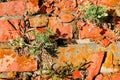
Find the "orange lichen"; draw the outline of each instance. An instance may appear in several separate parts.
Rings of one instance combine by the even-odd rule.
[[[67,49],[64,48],[60,49],[59,53],[60,52],[61,53],[65,52],[65,50]]]
[[[13,59],[14,58],[16,57],[16,54],[13,54],[11,55]]]
[[[68,50],[67,51],[71,53],[75,53],[74,52],[76,48],[74,46],[70,46]]]
[[[111,6],[109,7],[116,6],[120,6],[119,0],[101,0],[101,3],[106,5],[107,6]]]
[[[90,51],[90,47],[86,45],[83,46],[84,52],[84,54],[88,53],[92,53]]]
[[[0,58],[4,58],[4,54],[3,56],[4,53],[4,50],[2,49],[0,49]]]
[[[17,62],[19,66],[25,66],[27,62],[29,65],[29,63],[33,63],[33,62],[30,57],[27,58],[23,56],[18,56],[16,62]],[[28,65],[27,64],[27,66],[28,66]]]
[[[6,50],[3,51],[5,51],[4,54],[5,55],[9,56],[10,55],[13,53],[14,53],[14,51],[10,49]]]
[[[30,18],[30,25],[34,27],[46,26],[48,22],[48,17],[44,15],[40,17],[38,16]]]
[[[65,57],[64,56],[60,56],[59,58],[61,62],[66,62]]]
[[[104,67],[109,68],[113,68],[113,53],[110,51],[108,51],[106,55],[106,58],[103,64]]]
[[[15,78],[16,74],[15,72],[9,72],[6,77],[7,79],[14,78]]]
[[[0,49],[0,58],[4,58],[4,56],[12,56],[13,59],[16,55],[16,54],[13,50],[9,49]]]
[[[19,72],[24,71],[32,71],[37,69],[37,64],[35,60],[34,60],[30,57],[27,58],[23,56],[17,56],[13,59],[15,60],[11,63],[9,64],[11,65],[7,66],[7,71],[15,71]]]
[[[68,22],[72,21],[75,17],[71,14],[62,13],[60,16],[61,21],[64,22]]]
[[[107,68],[113,68],[117,69],[115,68],[119,69],[115,66],[119,66],[117,65],[120,64],[120,49],[114,44],[110,44],[112,45],[108,46],[108,48],[105,48],[100,46],[93,48],[89,47],[91,46],[86,45],[82,45],[82,47],[80,46],[73,46],[63,47],[59,49],[58,60],[57,59],[58,63],[57,61],[58,66],[62,65],[64,62],[70,62],[75,66],[76,66],[80,63],[86,60],[89,61],[90,61],[90,58],[93,52],[94,53],[104,51],[108,52],[106,54],[106,55],[105,59],[103,60],[105,60],[102,66],[106,67]],[[114,67],[112,66],[115,65]]]
[[[115,52],[117,50],[115,44],[111,44],[110,47],[113,52]]]

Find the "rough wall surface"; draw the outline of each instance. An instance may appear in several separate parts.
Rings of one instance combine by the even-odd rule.
[[[78,21],[79,17],[78,5],[81,5],[86,0],[46,0],[46,2],[40,2],[43,0],[15,0],[8,2],[0,3],[0,42],[6,42],[10,39],[15,39],[16,36],[19,35],[20,22],[24,22],[23,19],[24,15],[28,13],[29,15],[33,15],[34,16],[29,16],[30,20],[30,23],[31,27],[50,27],[55,33],[57,29],[58,30],[60,31],[60,35],[67,34],[65,37],[61,36],[59,37],[62,38],[74,38],[81,39],[94,37],[97,38],[96,36],[102,36],[98,33],[102,30],[98,28],[93,29],[93,31],[89,32],[88,33],[89,27],[89,25],[87,25],[82,29],[84,30],[80,30],[79,27],[85,24],[80,21]],[[58,53],[58,59],[54,59],[58,66],[63,65],[64,60],[66,62],[71,62],[75,65],[79,64],[81,62],[85,59],[89,61],[91,60],[95,63],[90,65],[97,65],[99,69],[100,68],[100,72],[107,73],[120,71],[120,44],[119,42],[115,44],[109,44],[113,42],[111,40],[106,38],[105,40],[98,39],[96,40],[101,40],[100,43],[103,46],[98,45],[94,43],[83,43],[76,45],[70,45],[66,47],[59,48]],[[31,59],[25,59],[22,55],[21,57],[17,57],[15,53],[10,50],[11,51],[3,50],[5,49],[0,49],[0,72],[7,71],[33,71],[37,69],[37,65],[36,61],[35,61],[30,58]],[[114,6],[120,6],[120,4],[119,0],[98,0],[98,5],[104,4],[105,5],[109,7]],[[108,35],[109,32],[110,34],[110,31],[106,29],[106,34],[103,35],[109,37],[114,37],[113,34]],[[101,56],[100,59],[93,54],[97,53],[98,52],[104,52],[104,54],[102,53],[97,54],[97,56]],[[120,27],[120,19],[118,19],[118,27]],[[100,60],[99,65],[97,64],[96,63],[97,59]],[[94,3],[97,1],[95,0],[89,0]],[[10,73],[11,74],[14,78],[14,73]],[[19,62],[19,60],[21,60],[24,62]],[[6,75],[5,77],[9,76],[9,74]],[[118,15],[120,18],[120,16],[118,11]],[[95,60],[90,58],[95,58]],[[26,62],[28,63],[24,64],[22,64]],[[99,73],[97,71],[95,74]],[[14,64],[14,68],[12,68],[13,66]],[[119,76],[120,74],[116,74]],[[104,79],[107,80],[108,78]],[[29,67],[26,66],[29,65]],[[39,15],[34,15],[37,14]],[[10,60],[7,59],[9,58]]]

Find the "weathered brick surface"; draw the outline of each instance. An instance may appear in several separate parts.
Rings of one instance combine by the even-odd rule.
[[[93,80],[94,77],[98,74],[101,67],[101,65],[103,61],[104,55],[105,57],[105,52],[95,52],[97,53],[93,53],[90,58],[90,62],[91,61],[90,65],[87,69],[88,74],[87,79],[88,80]]]
[[[69,62],[73,63],[74,66],[78,65],[80,62],[84,61],[85,58],[87,61],[90,61],[90,57],[94,54],[93,53],[101,52],[99,51],[105,51],[106,53],[104,58],[105,58],[102,65],[100,72],[106,73],[119,71],[118,65],[120,64],[120,50],[118,45],[120,44],[120,43],[115,44],[111,44],[109,47],[105,48],[102,47],[97,45],[98,44],[92,43],[90,43],[86,44],[82,43],[78,45],[73,45],[66,47],[60,48],[58,52],[59,53],[58,56],[60,56],[56,59],[55,63],[56,62],[58,66],[60,66],[64,64],[64,62]]]
[[[19,26],[20,28],[19,24],[20,20],[16,19],[12,19],[14,20],[0,20],[0,42],[5,42],[9,40],[10,39],[15,39],[18,34],[19,36]]]
[[[0,72],[5,72],[14,71],[15,73],[15,71],[19,72],[26,71],[33,71],[37,70],[37,61],[34,60],[30,57],[27,58],[23,56],[18,56],[13,50],[7,49],[0,49]]]
[[[56,31],[60,32],[60,36],[58,37],[63,38],[72,38],[73,34],[72,36],[73,25],[72,25],[68,23],[62,23],[60,19],[57,17],[50,17],[49,20],[48,27],[50,27],[54,32],[58,32]],[[64,35],[66,36],[61,36]]]
[[[0,3],[0,16],[20,16],[24,15],[25,11],[25,0],[18,0],[16,1],[12,1],[8,2]]]
[[[42,15],[36,15],[38,16],[34,16],[30,18],[30,26],[33,27],[43,27],[47,26],[48,22],[48,16],[44,15],[40,16]]]
[[[46,27],[50,27],[55,32],[60,32],[60,34],[59,38],[71,38],[73,37],[73,28],[74,30],[77,25],[79,30],[79,38],[83,39],[84,38],[94,38],[90,40],[92,40],[98,42],[106,48],[104,48],[93,43],[94,44],[88,43],[90,44],[83,44],[65,47],[59,49],[58,59],[54,61],[56,62],[58,66],[63,65],[63,62],[71,62],[75,66],[84,61],[85,59],[89,61],[91,60],[90,57],[93,56],[93,57],[92,61],[96,64],[91,64],[92,67],[96,68],[97,72],[95,73],[94,71],[92,72],[92,69],[89,73],[90,78],[91,77],[91,71],[94,75],[95,77],[99,70],[100,70],[101,73],[107,73],[120,71],[119,67],[120,63],[120,49],[119,45],[120,43],[116,44],[112,44],[109,46],[107,45],[111,42],[111,38],[114,39],[114,36],[108,29],[104,30],[100,29],[102,28],[91,28],[92,24],[91,25],[87,24],[86,26],[83,26],[87,23],[81,22],[79,20],[79,12],[77,6],[78,5],[80,5],[86,1],[87,0],[45,0],[46,2],[42,4],[42,3],[38,1],[43,1],[41,0],[15,0],[8,2],[0,3],[0,16],[13,16],[13,18],[10,18],[2,21],[0,17],[0,42],[5,42],[9,40],[10,39],[15,39],[15,37],[19,34],[18,30],[20,26],[18,25],[20,20],[15,18],[14,16],[18,16],[22,17],[24,15],[25,11],[27,11],[31,14],[36,13],[41,13],[40,16],[36,15],[31,18],[30,19],[30,23],[31,27],[41,27],[36,29],[43,32],[44,32],[43,26]],[[1,49],[0,50],[0,72],[9,71],[19,71],[17,72],[26,71],[35,71],[37,68],[37,62],[30,57],[28,58],[23,57],[25,56],[17,56],[16,53],[11,50]],[[120,3],[116,3],[120,0],[98,0],[98,5],[103,4],[109,6],[116,6],[120,5]],[[93,58],[97,58],[101,57],[97,55],[97,57],[92,54],[101,51],[106,51],[106,52],[102,66],[100,66],[102,61],[103,56],[100,60],[100,65],[95,65],[97,64],[97,60]],[[112,76],[113,80],[117,80],[118,79],[119,80],[119,74]],[[117,28],[119,28],[120,26],[120,20],[114,20],[117,24]],[[3,74],[6,75],[2,77],[6,78],[6,76],[10,77],[10,75],[15,76],[11,74]],[[94,3],[97,1],[95,0],[89,0]],[[101,75],[97,77],[99,78],[98,79],[102,78],[102,75]],[[66,36],[65,37],[61,36],[63,35],[66,34]],[[36,79],[40,79],[39,75]],[[119,15],[119,9],[117,14]],[[43,14],[44,13],[46,13],[49,15]],[[103,31],[102,35],[100,33]],[[108,38],[102,38],[104,37],[102,36],[106,37]],[[27,4],[24,2],[27,1]],[[0,74],[0,78],[2,78],[1,76]]]
[[[40,0],[28,0],[26,6],[27,11],[31,14],[32,13],[34,13],[38,12],[39,8],[38,3],[39,5],[38,1]]]

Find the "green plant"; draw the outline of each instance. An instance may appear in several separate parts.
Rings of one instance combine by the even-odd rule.
[[[25,49],[28,49],[26,51],[30,53],[30,55],[36,55],[36,53],[42,49],[51,48],[53,47],[53,43],[50,42],[49,37],[49,36],[55,34],[48,28],[46,28],[44,33],[40,33],[34,30],[30,31],[31,36],[35,37],[35,39],[31,41],[30,42],[30,37],[29,35],[27,39],[29,39],[29,43],[28,41],[27,43],[24,37],[17,37],[16,40],[9,40],[9,42],[13,47],[13,49],[17,51],[18,55],[19,54],[25,53]]]
[[[103,6],[99,6],[95,4],[90,4],[89,2],[87,3],[83,6],[78,6],[79,10],[81,11],[81,15],[83,15],[83,17],[86,21],[91,22],[92,22],[97,25],[100,26],[105,23],[105,19],[107,18],[108,14],[106,11],[106,8]]]
[[[61,79],[62,79],[62,80],[66,78],[73,79],[74,79],[74,75],[73,77],[72,72],[78,70],[78,71],[82,71],[85,73],[81,75],[83,75],[82,79],[83,78],[87,77],[86,76],[86,72],[85,74],[87,67],[87,65],[91,62],[84,61],[82,62],[76,66],[72,66],[74,65],[71,63],[69,63],[69,64],[65,62],[66,63],[62,66],[58,66],[60,67],[53,69],[55,68],[53,68],[55,64],[54,63],[51,69],[46,69],[47,71],[48,72],[43,74],[45,74],[49,77],[47,78],[51,78],[51,76],[54,80],[54,78]]]
[[[43,28],[43,32],[40,32],[35,29],[37,28],[34,28],[30,27],[30,24],[29,19],[26,18],[26,15],[23,20],[24,20],[24,24],[21,23],[21,20],[19,24],[20,28],[21,29],[17,30],[16,28],[14,29],[20,32],[19,33],[19,34],[14,41],[13,39],[9,40],[9,42],[10,44],[16,52],[17,53],[20,55],[22,54],[26,56],[33,55],[37,55],[37,54],[42,52],[42,49],[49,49],[54,50],[56,44],[50,41],[52,40],[49,39],[51,35],[54,35],[53,31],[49,28]],[[13,25],[10,25],[14,28],[13,24],[9,21],[8,22]],[[31,37],[33,37],[35,38],[31,40]]]

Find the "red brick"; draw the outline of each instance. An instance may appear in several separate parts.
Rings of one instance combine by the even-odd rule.
[[[106,47],[110,44],[110,40],[106,38],[104,40],[103,38],[100,42],[101,45],[105,47]]]
[[[120,73],[118,71],[118,73],[106,74],[103,75],[103,79],[101,80],[111,80],[109,79],[114,80],[120,80]]]
[[[95,80],[103,80],[103,76],[104,75],[100,74],[96,76]]]
[[[26,3],[27,11],[30,13],[34,13],[38,11],[39,10],[38,1],[39,0],[28,0],[27,5]]]
[[[112,75],[112,80],[120,80],[120,73],[116,73]]]
[[[82,26],[86,25],[85,24],[85,22],[77,21],[77,25],[79,29],[82,29]]]
[[[105,5],[111,7],[116,6],[120,6],[119,0],[98,0],[100,4]]]
[[[10,39],[15,39],[19,32],[20,31],[18,31],[20,26],[18,25],[20,21],[21,20],[15,19],[13,20],[8,20],[10,21],[6,20],[0,20],[0,42],[5,42]],[[12,25],[14,25],[15,28],[14,29]],[[16,27],[17,30],[15,30]]]
[[[61,23],[61,21],[56,17],[50,17],[49,20],[48,26],[55,32],[59,31],[60,32],[60,36],[58,37],[63,38],[72,38],[73,34],[72,36],[72,32],[73,26],[71,24],[65,23]],[[64,35],[66,36],[63,36]]]
[[[0,16],[9,16],[7,15],[12,16],[20,16],[24,15],[25,9],[25,1],[23,0],[19,0],[17,1],[12,1],[8,2],[0,3]]]
[[[87,69],[88,73],[87,80],[93,80],[94,77],[98,74],[103,60],[104,56],[105,53],[103,52],[97,52],[99,53],[95,53],[91,56],[90,61],[91,61],[90,65]]]
[[[119,0],[88,0],[91,2],[95,4],[97,2],[98,5],[102,5],[100,4],[105,5],[109,7],[116,6],[120,6]]]
[[[18,71],[16,72],[28,71],[32,71],[37,70],[37,61],[33,60],[32,57],[27,57],[27,58],[23,56],[18,56],[13,50],[7,49],[8,50],[4,49],[0,49],[0,72],[1,72],[16,71],[14,72]]]
[[[88,38],[98,37],[102,35],[99,33],[103,30],[97,27],[91,28],[91,26],[90,25],[86,25],[84,26],[83,27],[80,31],[79,29],[79,36],[80,34],[79,38],[81,39]]]
[[[114,40],[115,36],[114,33],[111,32],[109,28],[105,28],[104,31],[105,29],[105,33],[103,35],[112,39],[113,38]]]
[[[73,79],[82,78],[82,75],[80,71],[78,70],[76,70],[72,72],[72,76],[75,78]]]

